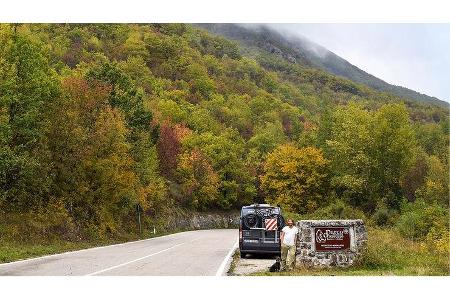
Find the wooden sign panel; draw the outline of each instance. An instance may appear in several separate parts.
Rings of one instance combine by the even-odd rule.
[[[315,245],[316,251],[327,251],[346,250],[350,248],[350,235],[348,227],[315,227],[314,229]]]

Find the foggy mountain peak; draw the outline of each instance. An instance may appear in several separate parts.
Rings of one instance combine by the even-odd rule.
[[[422,102],[432,103],[447,107],[448,103],[437,98],[426,95],[407,88],[390,84],[362,70],[331,51],[320,45],[299,34],[295,34],[268,24],[199,24],[197,25],[213,33],[235,41],[255,51],[263,51],[282,58],[289,62],[301,65],[306,67],[320,69],[337,76],[343,77],[357,83],[363,84],[382,92],[388,92],[401,97]]]

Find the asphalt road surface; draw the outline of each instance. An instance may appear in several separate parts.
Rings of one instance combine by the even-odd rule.
[[[0,264],[0,275],[9,276],[19,275],[32,276],[51,275],[55,276],[72,275],[79,276],[110,275],[208,275],[217,276],[224,275],[228,269],[227,265],[237,244],[238,231],[234,229],[218,229],[214,230],[208,230],[190,231],[138,241],[53,255],[10,263]]]

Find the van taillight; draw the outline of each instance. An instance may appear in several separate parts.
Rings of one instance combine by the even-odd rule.
[[[239,239],[242,240],[243,238],[242,229],[242,225],[240,225],[239,230]]]

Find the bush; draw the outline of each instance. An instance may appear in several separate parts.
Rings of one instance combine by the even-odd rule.
[[[374,272],[373,275],[449,275],[448,262],[449,264],[448,255],[439,255],[421,246],[421,244],[407,239],[400,235],[397,231],[391,229],[369,228],[368,233],[369,238],[367,247],[355,266],[355,269],[361,269],[365,272]]]
[[[291,218],[295,220],[306,219],[361,219],[366,220],[366,217],[362,211],[346,203],[340,199],[332,199],[328,205],[319,209],[311,213],[300,215],[302,214],[298,214],[284,211],[282,215],[286,218]]]
[[[441,222],[431,228],[426,237],[425,244],[429,250],[437,252],[441,254],[449,254],[449,229],[448,224]]]
[[[393,225],[398,214],[396,210],[383,207],[382,208],[378,208],[374,213],[372,217],[372,219],[375,223],[376,225],[381,226],[389,226]]]
[[[433,228],[446,227],[448,232],[448,213],[446,209],[436,204],[427,204],[422,201],[415,201],[417,202],[404,204],[402,208],[402,213],[396,225],[400,233],[405,237],[415,240],[422,240],[430,233]],[[435,232],[438,229],[434,229]]]
[[[357,208],[356,208],[339,199],[334,200],[328,205],[318,210],[311,215],[313,218],[320,219],[364,219],[366,218],[363,212]]]

